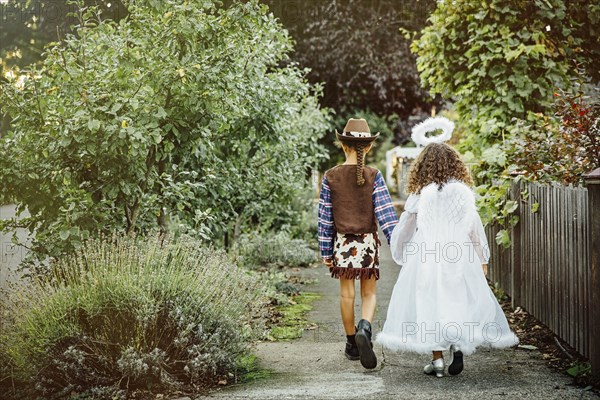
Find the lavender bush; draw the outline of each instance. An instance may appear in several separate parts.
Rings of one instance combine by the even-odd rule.
[[[256,276],[236,266],[224,252],[208,249],[191,239],[181,239],[171,242],[158,237],[144,238],[115,237],[110,239],[88,241],[74,256],[57,261],[50,276],[11,290],[7,309],[8,313],[0,333],[0,361],[12,367],[3,369],[0,385],[9,382],[29,388],[26,395],[47,398],[63,398],[75,393],[111,393],[112,398],[122,390],[163,387],[174,388],[186,385],[209,385],[224,375],[234,372],[237,359],[244,354],[254,331],[250,321],[256,315],[261,304],[261,288]]]

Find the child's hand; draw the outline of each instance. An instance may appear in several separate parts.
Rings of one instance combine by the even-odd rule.
[[[324,257],[323,262],[327,267],[332,267],[333,265],[332,259],[325,259]]]
[[[486,264],[482,264],[482,269],[485,276],[487,277],[488,273],[488,265]]]

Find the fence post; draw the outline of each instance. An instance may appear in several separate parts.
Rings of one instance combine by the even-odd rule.
[[[523,224],[521,220],[522,208],[520,201],[521,193],[521,179],[513,179],[511,186],[510,199],[517,202],[517,206],[515,213],[519,218],[519,222],[512,228],[511,241],[511,254],[510,266],[512,271],[510,285],[511,305],[513,309],[522,305],[521,300],[522,268],[521,267],[522,257],[521,228]]]
[[[590,324],[589,328],[590,340],[590,360],[592,368],[592,374],[594,381],[600,383],[600,335],[596,334],[600,331],[600,167],[590,173],[584,176],[588,193],[589,221],[591,244],[590,242],[591,280],[591,286],[590,284],[592,302],[589,307],[590,313],[589,318]]]

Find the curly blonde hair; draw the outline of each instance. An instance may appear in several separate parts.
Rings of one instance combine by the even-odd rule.
[[[422,188],[432,183],[437,183],[440,187],[451,179],[460,181],[470,186],[473,186],[473,180],[465,164],[461,159],[459,153],[452,147],[444,143],[431,143],[425,147],[413,163],[410,170],[408,180],[408,192],[418,194],[421,192]]]

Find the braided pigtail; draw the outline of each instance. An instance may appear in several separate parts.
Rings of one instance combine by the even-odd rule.
[[[356,173],[357,181],[356,181],[358,186],[362,186],[365,182],[364,175],[363,177],[364,161],[364,149],[365,147],[363,143],[359,143],[355,144],[355,146],[356,151],[357,155],[357,164]]]

